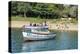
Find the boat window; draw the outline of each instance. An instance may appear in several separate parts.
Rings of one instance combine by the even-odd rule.
[[[31,32],[31,29],[26,29],[23,31],[27,32]]]
[[[39,29],[34,29],[37,31],[41,31],[39,32],[43,31],[41,32],[47,32],[49,30],[46,28],[43,28]]]

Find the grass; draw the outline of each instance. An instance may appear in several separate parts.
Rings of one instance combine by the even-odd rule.
[[[45,19],[35,18],[29,17],[23,18],[25,17],[15,16],[17,17],[13,16],[11,17],[11,21],[25,21],[36,22],[40,22],[38,23],[45,21]]]
[[[57,19],[43,19],[39,18],[27,17],[26,18],[19,16],[12,16],[11,19],[11,21],[27,21],[37,23],[41,23],[45,21],[45,20],[50,22],[55,23],[57,22]]]
[[[11,21],[27,21],[37,23],[41,23],[45,21],[45,20],[51,23],[61,23],[59,22],[70,23],[77,24],[79,22],[75,19],[69,20],[66,18],[65,20],[57,19],[42,19],[38,17],[39,18],[30,17],[26,17],[26,18],[19,16],[12,16],[11,19]]]

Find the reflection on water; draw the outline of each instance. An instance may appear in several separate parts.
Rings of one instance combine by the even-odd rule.
[[[44,40],[44,41],[34,41],[34,42],[26,42],[23,44],[23,50],[24,52],[28,51],[28,52],[31,52],[31,51],[44,51],[44,50],[50,50],[53,49],[55,47],[55,40],[53,42],[51,42],[51,40],[48,40],[48,41],[47,40]],[[53,44],[50,43],[53,43]],[[53,45],[54,44],[54,45]],[[53,47],[54,46],[54,47]]]
[[[12,44],[11,42],[12,46],[12,50],[11,48],[12,52],[29,52],[40,51],[53,50],[63,50],[67,49],[65,50],[70,49],[77,49],[78,47],[78,34],[77,33],[79,32],[75,31],[71,31],[67,32],[68,31],[63,32],[59,31],[55,31],[57,35],[56,35],[55,39],[46,40],[40,41],[24,42],[23,41],[23,37],[22,36],[21,29],[15,28],[16,29],[12,29],[11,34],[11,38],[12,42],[11,40]]]

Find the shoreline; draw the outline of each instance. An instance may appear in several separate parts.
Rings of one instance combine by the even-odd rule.
[[[50,22],[47,23],[49,27],[49,30],[55,30],[68,31],[78,31],[78,25],[77,24],[73,25],[75,24],[67,24],[67,28],[65,25],[66,24],[62,24],[58,23],[59,24],[53,23],[48,23]],[[10,27],[13,28],[22,28],[23,25],[29,25],[31,23],[27,21],[11,21],[11,23]]]

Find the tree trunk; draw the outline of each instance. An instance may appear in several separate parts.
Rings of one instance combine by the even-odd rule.
[[[24,10],[24,18],[26,18],[26,12]]]

